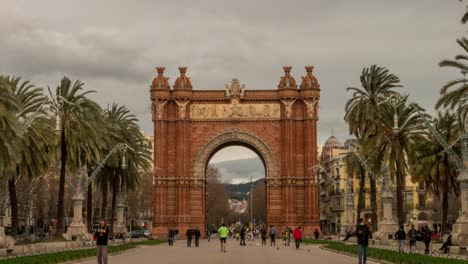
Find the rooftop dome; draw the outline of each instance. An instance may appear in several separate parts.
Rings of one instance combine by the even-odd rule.
[[[343,147],[343,145],[335,136],[331,136],[325,141],[324,146],[326,148],[330,148]]]
[[[302,82],[300,86],[300,89],[319,89],[319,85],[317,80],[315,76],[314,77],[312,73],[314,66],[309,65],[311,66],[305,66],[306,72],[307,72],[306,76],[300,77],[302,78]]]
[[[151,86],[151,89],[170,89],[170,86],[168,81],[169,79],[169,77],[165,77],[163,74],[165,69],[165,67],[156,67],[158,74],[154,79]]]
[[[180,72],[180,76],[176,79],[173,87],[176,91],[176,89],[184,90],[188,89],[188,90],[192,89],[191,81],[189,77],[186,76],[186,73],[187,67],[178,67]]]
[[[293,66],[283,66],[283,67],[285,74],[284,76],[280,78],[280,81],[278,87],[280,89],[297,89],[296,81],[295,80],[290,74],[292,67]]]

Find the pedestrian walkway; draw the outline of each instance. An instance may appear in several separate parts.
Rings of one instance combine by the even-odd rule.
[[[146,246],[121,254],[109,257],[109,264],[124,264],[133,263],[144,264],[148,263],[169,264],[189,263],[216,264],[222,263],[227,264],[245,264],[249,263],[262,264],[282,264],[289,263],[300,264],[304,263],[350,264],[354,264],[358,262],[357,258],[347,256],[323,250],[316,246],[301,246],[301,250],[296,250],[293,244],[289,247],[281,245],[281,241],[278,241],[278,247],[262,246],[260,240],[247,242],[247,246],[239,246],[239,242],[234,239],[228,239],[227,244],[227,253],[220,252],[219,243],[219,239],[215,239],[209,242],[201,239],[199,248],[192,247],[190,248],[185,247],[186,242],[182,240],[176,241],[174,246],[170,247],[166,244],[159,246]],[[93,259],[88,261],[80,262],[82,264],[95,264],[97,260]],[[374,263],[369,261],[368,264]]]

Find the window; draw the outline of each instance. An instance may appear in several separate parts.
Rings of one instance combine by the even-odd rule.
[[[426,206],[426,199],[425,194],[419,194],[418,197],[419,203],[419,207],[421,208],[425,208]]]
[[[404,203],[408,205],[413,205],[413,193],[404,193]]]
[[[425,189],[424,183],[423,182],[419,182],[418,187],[418,188],[420,191],[424,191]]]

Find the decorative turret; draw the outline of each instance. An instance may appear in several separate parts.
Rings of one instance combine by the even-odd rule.
[[[186,73],[187,67],[183,66],[185,67],[178,67],[180,72],[180,75],[176,80],[173,86],[174,90],[191,90],[192,88],[191,82],[189,77],[186,76]]]
[[[278,87],[280,89],[297,89],[297,86],[295,80],[290,74],[290,72],[292,68],[292,66],[283,66],[283,67],[285,74],[284,76],[280,78],[280,81]]]
[[[151,89],[165,89],[170,90],[170,86],[168,81],[169,79],[169,77],[165,77],[163,74],[165,69],[165,67],[156,67],[158,74],[154,79],[151,86]]]
[[[319,89],[319,87],[320,87],[316,78],[314,77],[312,73],[314,66],[310,65],[305,67],[307,73],[306,76],[300,77],[302,78],[302,82],[299,89]]]

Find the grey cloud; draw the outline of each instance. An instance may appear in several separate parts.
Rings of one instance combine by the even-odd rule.
[[[129,106],[133,111],[138,112],[142,127],[148,132],[152,132],[149,111],[148,87],[154,75],[154,65],[167,65],[166,73],[172,83],[178,74],[177,65],[185,65],[196,89],[220,89],[235,76],[250,89],[275,89],[282,72],[281,65],[291,64],[297,81],[304,72],[303,65],[316,64],[314,72],[322,87],[319,129],[319,142],[323,142],[333,131],[340,138],[348,136],[343,119],[344,105],[349,96],[344,89],[349,86],[359,86],[359,75],[363,67],[376,63],[387,67],[401,78],[412,99],[430,110],[438,97],[439,87],[448,80],[458,77],[460,73],[438,68],[437,62],[460,53],[454,39],[466,34],[466,27],[458,23],[465,5],[456,1],[425,0],[405,1],[362,0],[354,1],[341,0],[329,1],[224,1],[51,1],[5,1],[0,12],[0,70],[5,73],[20,75],[43,86],[55,86],[63,74],[82,79],[88,88],[99,92],[92,97],[104,105],[115,101]]]

